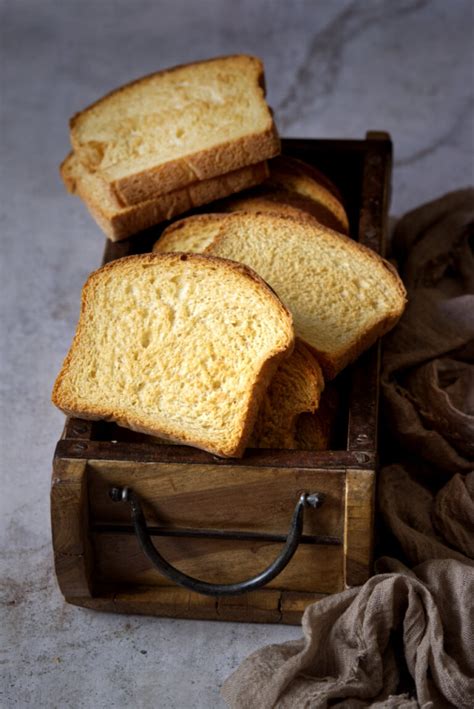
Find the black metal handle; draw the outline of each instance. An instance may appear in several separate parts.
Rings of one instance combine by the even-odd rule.
[[[318,493],[302,493],[299,498],[294,511],[288,535],[283,549],[279,556],[263,571],[250,579],[238,583],[220,584],[215,584],[196,579],[178,570],[163,558],[152,543],[140,502],[138,496],[128,487],[112,487],[109,492],[111,499],[116,502],[125,502],[130,505],[133,527],[141,548],[144,553],[154,566],[166,577],[175,583],[197,593],[213,596],[238,595],[262,587],[278,575],[287,565],[295,553],[301,538],[303,526],[303,517],[305,505],[316,508],[322,504],[323,496]]]

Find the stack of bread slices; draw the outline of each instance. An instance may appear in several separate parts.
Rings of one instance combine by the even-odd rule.
[[[99,225],[110,239],[119,240],[196,207],[260,183],[268,176],[267,159],[280,153],[280,142],[270,110],[265,102],[263,65],[258,58],[238,54],[182,66],[150,75],[112,92],[73,117],[70,122],[70,137],[73,150],[61,164],[61,175],[68,190],[80,196]]]
[[[327,449],[338,408],[338,390],[331,380],[397,322],[405,306],[405,290],[394,268],[377,254],[349,238],[349,223],[338,189],[314,167],[281,155],[263,163],[278,151],[276,131],[263,99],[261,62],[251,57],[230,57],[178,68],[143,79],[107,96],[71,121],[73,152],[62,165],[62,174],[69,187],[80,193],[108,235],[116,240],[203,202],[223,197],[205,213],[174,221],[155,244],[152,253],[118,259],[91,275],[84,287],[81,314],[75,338],[54,386],[53,402],[67,413],[84,418],[107,419],[168,441],[196,446],[222,456],[241,456],[246,447]],[[161,96],[158,112],[154,92]]]

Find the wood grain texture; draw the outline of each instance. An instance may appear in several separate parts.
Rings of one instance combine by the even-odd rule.
[[[52,534],[56,575],[63,595],[91,595],[91,562],[92,558],[91,549],[88,538],[88,515],[86,469],[86,463],[82,461],[72,461],[55,459],[54,463],[51,493],[51,514]]]
[[[337,450],[319,451],[248,449],[241,459],[219,458],[199,449],[178,445],[163,445],[147,442],[136,443],[113,440],[93,440],[61,439],[56,446],[56,456],[63,458],[74,458],[86,460],[95,460],[133,462],[138,461],[145,463],[158,462],[187,465],[192,464],[204,464],[215,467],[238,466],[293,468],[324,469],[328,470],[349,467],[360,467],[371,469],[375,463],[375,451],[355,451]]]
[[[358,470],[348,470],[346,476],[346,506],[344,544],[345,568],[345,583],[346,587],[361,585],[370,577],[372,569],[373,541],[375,496],[375,472]]]
[[[259,540],[254,541],[176,538],[161,537],[153,541],[157,548],[167,561],[188,575],[213,583],[230,583],[245,580],[264,570],[281,552],[282,545]],[[126,535],[101,533],[92,535],[95,562],[94,574],[97,581],[103,584],[127,584],[145,586],[169,586],[170,582],[153,567],[141,550],[135,537]],[[344,561],[344,551],[342,546],[306,544],[301,544],[287,567],[272,581],[265,588],[323,593],[333,593],[343,589],[344,585],[343,565]]]
[[[359,213],[357,241],[384,256],[388,229],[388,211],[391,185],[392,145],[389,134],[382,132],[368,132],[363,162],[360,209]],[[366,451],[375,450],[377,446],[377,432],[379,393],[380,353],[381,347],[379,341],[358,359],[353,367],[349,391],[349,408],[347,446],[350,451]]]
[[[294,509],[301,492],[319,492],[324,494],[323,504],[318,509],[306,508],[304,515],[304,534],[338,536],[342,542],[344,518],[344,495],[345,471],[266,468],[226,467],[195,465],[124,463],[101,461],[90,461],[89,492],[92,523],[130,523],[130,509],[128,505],[111,502],[108,492],[111,486],[129,486],[142,499],[147,522],[159,526],[268,532],[287,535]]]
[[[67,598],[68,602],[78,606],[106,612],[177,618],[229,621],[238,622],[266,622],[299,625],[306,606],[327,597],[323,594],[307,594],[264,589],[240,597],[228,598],[212,598],[193,593],[181,588],[169,587],[136,587],[131,589],[102,590],[99,597],[92,599],[86,596],[78,596]]]

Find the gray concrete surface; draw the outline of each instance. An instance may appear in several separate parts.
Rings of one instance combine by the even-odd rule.
[[[446,191],[472,183],[472,0],[345,0],[325,1],[177,0],[2,0],[1,5],[1,309],[1,541],[2,611],[1,634],[2,708],[116,708],[211,709],[223,706],[218,687],[244,657],[264,644],[300,637],[300,628],[227,624],[101,615],[65,605],[57,588],[52,567],[48,498],[51,456],[64,419],[49,403],[50,388],[71,339],[77,317],[81,285],[90,271],[99,264],[104,239],[80,202],[65,194],[56,169],[68,149],[67,121],[70,115],[116,85],[159,68],[217,54],[245,51],[257,53],[265,60],[270,101],[283,136],[362,137],[367,129],[383,129],[392,132],[396,156],[392,213],[397,215]]]

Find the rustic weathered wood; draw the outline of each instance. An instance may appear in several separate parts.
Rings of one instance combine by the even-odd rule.
[[[280,602],[281,622],[287,624],[295,624],[299,623],[304,612],[308,606],[325,598],[328,594],[319,594],[283,591],[281,597]]]
[[[372,564],[375,496],[375,471],[348,470],[346,477],[346,511],[344,545],[345,567],[345,584],[348,587],[362,584],[370,577]]]
[[[55,455],[61,458],[74,458],[87,460],[122,461],[151,463],[155,462],[174,463],[182,465],[201,464],[215,467],[240,466],[265,467],[276,466],[280,468],[292,467],[314,469],[338,469],[348,467],[357,467],[373,469],[375,462],[375,451],[317,451],[248,449],[241,459],[224,459],[194,448],[183,446],[112,442],[97,440],[88,441],[72,439],[65,439],[58,442]]]
[[[72,418],[67,417],[64,429],[62,439],[70,439],[72,438],[76,440],[87,441],[91,441],[93,434],[93,428],[94,422],[82,419]]]
[[[281,591],[277,590],[271,590],[267,588],[263,593],[260,591],[249,593],[241,596],[229,597],[222,597],[217,599],[216,610],[218,620],[237,621],[244,616],[250,622],[255,621],[277,623],[281,622],[282,616],[280,608],[281,596]]]
[[[51,495],[51,510],[52,532],[56,575],[62,592],[66,597],[70,595],[91,595],[91,550],[88,538],[88,518],[86,464],[84,461],[72,461],[55,459],[53,469]]]
[[[259,540],[255,541],[199,539],[159,537],[153,541],[166,560],[187,574],[212,583],[229,583],[241,581],[253,576],[265,569],[281,551],[282,545]],[[134,536],[117,534],[97,533],[92,535],[95,562],[94,574],[99,583],[106,583],[167,586],[171,583],[153,567],[141,550]],[[292,560],[279,576],[265,587],[322,593],[333,593],[342,589],[344,585],[344,551],[343,546],[307,544],[300,544]]]
[[[254,593],[232,598],[212,598],[193,593],[181,588],[169,587],[136,587],[132,590],[102,591],[99,597],[92,599],[88,597],[72,597],[67,600],[76,605],[104,612],[108,612],[178,618],[242,622],[268,622],[295,625],[299,623],[306,607],[326,597],[324,594],[308,594],[262,589]]]
[[[57,573],[61,589],[70,603],[105,611],[215,620],[297,623],[308,605],[344,587],[363,583],[371,573],[374,501],[379,351],[375,346],[339,377],[342,405],[336,429],[339,449],[321,452],[248,450],[241,460],[224,460],[193,448],[158,444],[156,439],[104,422],[69,420],[56,450],[52,491],[53,540]],[[315,164],[334,181],[343,194],[354,239],[383,252],[390,184],[391,144],[387,134],[369,133],[365,141],[325,141],[283,140],[283,152]],[[111,503],[107,495],[110,484],[131,486],[142,496],[148,523],[175,533],[189,527],[209,536],[163,536],[158,528],[153,542],[170,562],[193,576],[220,583],[239,580],[262,570],[282,549],[273,537],[286,534],[298,492],[304,489],[327,493],[324,506],[306,515],[304,540],[287,569],[266,588],[234,598],[210,598],[173,586],[149,565],[132,534],[112,532],[131,530],[128,506]],[[104,261],[150,250],[166,223],[120,243],[107,242]],[[240,539],[238,533],[252,536]]]
[[[93,598],[86,596],[76,596],[68,598],[68,602],[84,607],[106,612],[146,615],[155,615],[165,617],[196,618],[210,620],[217,620],[217,599],[197,594],[178,587],[137,587],[129,589],[111,589],[101,588],[97,597]]]
[[[90,473],[89,493],[91,513],[95,523],[130,523],[130,509],[128,505],[112,502],[108,493],[112,486],[130,486],[143,501],[147,523],[160,526],[269,532],[287,535],[294,509],[301,492],[318,492],[324,495],[323,503],[318,509],[306,508],[304,516],[304,534],[337,537],[342,542],[344,518],[344,498],[345,472],[341,470],[258,468],[228,466],[224,468],[203,465],[149,464],[138,463],[132,464],[107,461],[90,461]]]
[[[392,156],[392,145],[388,134],[381,132],[368,132],[363,167],[360,213],[358,227],[358,242],[383,255],[385,251]],[[376,450],[377,434],[380,356],[380,343],[377,343],[353,365],[349,393],[348,440],[348,450],[353,451]]]
[[[391,181],[392,147],[390,137],[386,132],[367,132],[366,150],[364,156],[364,162],[358,235],[358,241],[384,256],[387,230],[388,206],[390,197]]]

